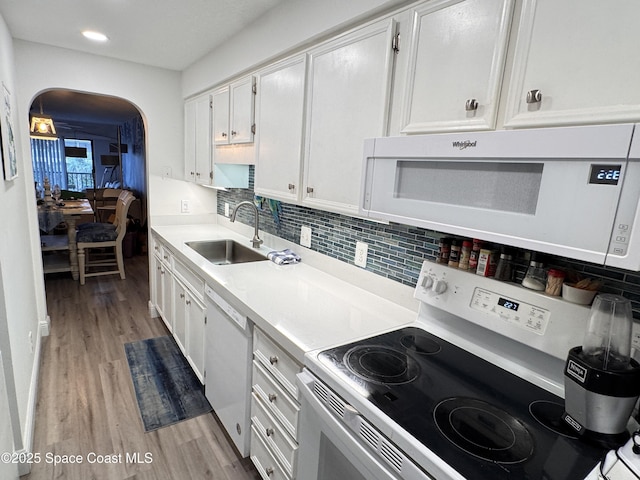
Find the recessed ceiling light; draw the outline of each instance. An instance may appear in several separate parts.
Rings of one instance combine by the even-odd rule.
[[[88,39],[100,42],[105,42],[109,39],[108,38],[107,36],[99,32],[87,30],[86,30],[81,33]]]

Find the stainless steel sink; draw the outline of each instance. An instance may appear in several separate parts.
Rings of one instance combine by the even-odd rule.
[[[268,260],[265,256],[253,249],[243,245],[233,240],[225,239],[226,240],[203,241],[197,241],[187,242],[185,244],[212,263],[218,265],[224,265],[259,261]]]

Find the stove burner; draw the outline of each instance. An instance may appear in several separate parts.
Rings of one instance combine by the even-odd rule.
[[[532,437],[525,426],[518,420],[506,412],[478,399],[459,397],[442,400],[434,410],[434,419],[439,430],[449,441],[466,452],[481,459],[502,464],[513,464],[525,461],[532,455],[534,446]]]
[[[568,438],[576,439],[579,438],[575,433],[576,432],[563,421],[564,405],[555,402],[538,400],[533,402],[529,405],[529,412],[536,421],[553,432]]]
[[[388,347],[372,345],[355,346],[344,354],[344,362],[348,369],[354,374],[364,379],[378,384],[391,385],[397,385],[411,382],[417,378],[420,370],[418,363],[410,356],[397,350]]]
[[[441,351],[441,345],[431,338],[418,332],[417,334],[411,334],[403,336],[400,341],[403,346],[413,353],[428,355],[431,354],[435,354]]]

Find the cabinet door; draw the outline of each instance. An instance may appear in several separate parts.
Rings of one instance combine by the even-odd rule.
[[[187,290],[180,282],[173,278],[174,290],[174,303],[173,336],[181,350],[186,357],[185,345],[187,332],[186,333],[187,323]]]
[[[230,106],[231,110],[229,119],[230,131],[229,143],[237,144],[240,143],[252,143],[254,138],[253,128],[254,110],[254,76],[249,76],[230,85]]]
[[[209,94],[197,99],[195,117],[196,117],[195,128],[195,156],[194,160],[195,178],[196,183],[203,184],[210,184],[212,179],[211,150],[211,140],[210,136],[211,126],[211,100]]]
[[[213,103],[213,140],[215,145],[223,145],[229,143],[229,87],[227,86],[214,92],[212,101]]]
[[[387,19],[346,34],[311,51],[309,57],[309,79],[307,113],[307,143],[305,163],[305,184],[303,192],[303,203],[320,209],[357,215],[358,209],[363,151],[363,142],[365,138],[385,135],[387,130],[388,108],[393,61],[392,38],[395,27],[395,21]]]
[[[185,144],[184,153],[184,179],[188,181],[195,181],[195,175],[196,141],[196,124],[197,108],[195,100],[188,100],[184,106],[184,140]]]
[[[187,291],[185,303],[187,315],[186,314],[187,322],[187,358],[200,381],[203,382],[203,377],[205,358],[204,352],[205,350],[205,306],[196,299]]]
[[[538,126],[635,121],[640,120],[640,69],[637,57],[637,48],[640,43],[640,30],[636,24],[640,14],[640,3],[636,0],[618,0],[614,2],[603,2],[599,0],[524,0],[514,55],[514,62],[505,115],[505,126]]]
[[[306,62],[306,56],[302,55],[275,65],[259,73],[258,78],[258,94],[256,100],[256,123],[257,127],[256,142],[255,192],[266,197],[292,202],[298,201],[301,188],[301,168],[303,155],[304,105]]]
[[[463,130],[494,129],[513,7],[513,0],[446,0],[427,3],[414,11],[413,28],[403,114],[403,133],[416,133]]]

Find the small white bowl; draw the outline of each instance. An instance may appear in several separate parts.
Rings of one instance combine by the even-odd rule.
[[[576,288],[565,283],[562,286],[562,297],[566,300],[570,302],[578,304],[589,305],[593,300],[598,291],[594,290],[589,290]]]

